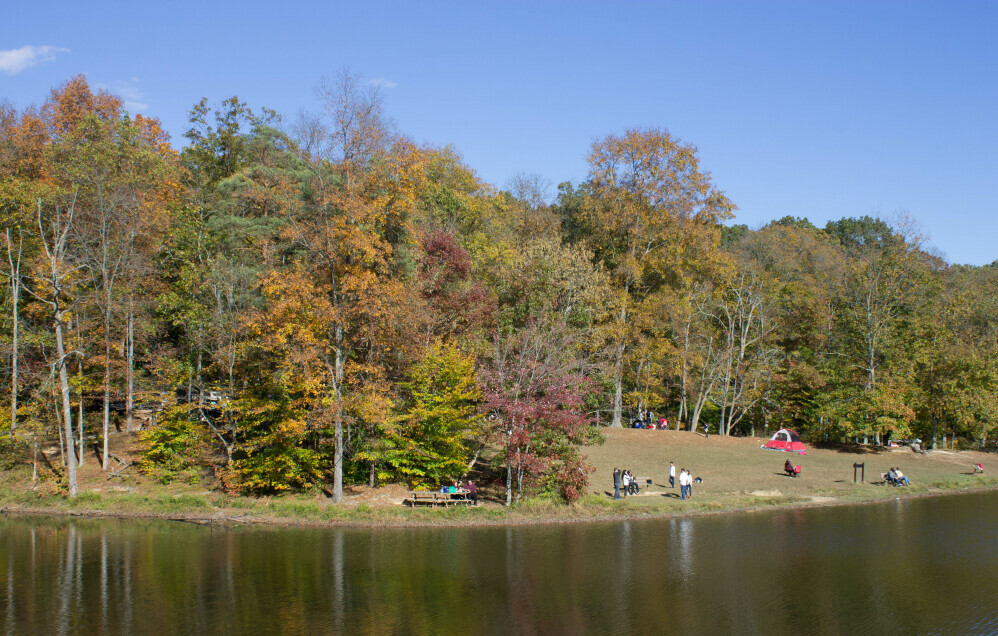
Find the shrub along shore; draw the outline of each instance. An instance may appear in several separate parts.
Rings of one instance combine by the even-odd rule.
[[[998,489],[998,455],[976,451],[940,450],[916,453],[907,448],[893,450],[864,447],[811,448],[803,455],[760,450],[763,438],[704,437],[691,432],[608,429],[604,445],[585,449],[593,469],[587,495],[572,505],[535,497],[508,509],[499,501],[500,487],[495,484],[483,484],[481,506],[442,509],[406,507],[407,489],[399,485],[350,488],[343,504],[332,504],[324,494],[249,497],[224,494],[212,489],[210,482],[163,484],[152,476],[129,470],[110,480],[93,461],[83,467],[80,493],[73,499],[66,497],[51,478],[32,483],[30,466],[15,466],[1,475],[0,510],[6,514],[51,515],[119,518],[152,518],[218,525],[263,524],[298,526],[356,526],[361,527],[487,525],[604,521],[726,513],[755,510],[869,503],[893,499]],[[669,461],[704,481],[693,486],[693,498],[683,501],[668,483]],[[613,501],[612,468],[627,468],[640,480],[640,494]],[[881,474],[893,466],[900,466],[913,483],[909,488],[882,485]],[[785,476],[781,468],[787,457],[804,468],[799,478]],[[852,481],[856,463],[865,466],[865,482]],[[983,463],[985,474],[973,474],[973,464]],[[863,469],[855,468],[857,480]]]

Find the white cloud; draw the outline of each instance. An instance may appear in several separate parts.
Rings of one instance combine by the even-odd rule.
[[[396,87],[397,83],[393,81],[383,78],[375,78],[368,80],[368,84],[375,87],[383,89],[392,89]]]
[[[69,49],[52,46],[37,46],[27,45],[18,49],[0,50],[0,70],[12,75],[16,74],[30,67],[41,63],[54,61],[58,53],[70,53]]]
[[[125,81],[117,81],[112,85],[99,83],[95,85],[97,89],[107,90],[123,99],[123,107],[132,114],[149,109],[149,105],[145,100],[145,98],[138,86],[139,81],[138,77],[133,76]]]

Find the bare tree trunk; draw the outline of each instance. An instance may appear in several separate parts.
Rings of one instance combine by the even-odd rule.
[[[622,399],[623,377],[623,356],[625,345],[622,340],[616,348],[615,365],[614,363],[615,388],[613,402],[613,412],[611,426],[613,428],[622,428]]]
[[[513,471],[511,462],[507,460],[506,491],[506,502],[505,504],[508,508],[512,502],[512,479]]]
[[[342,345],[343,339],[343,326],[337,326],[335,335],[336,341],[334,380],[335,399],[334,432],[334,470],[333,501],[337,503],[343,500],[343,402],[342,385],[344,370],[344,365]]]
[[[110,337],[109,333],[110,327],[109,320],[105,321],[104,382],[103,417],[103,439],[102,462],[102,470],[107,471],[109,467],[109,441],[110,399]]]
[[[66,452],[68,487],[70,497],[75,497],[77,493],[76,458],[73,440],[72,417],[70,390],[66,368],[66,354],[63,339],[63,310],[59,309],[56,315],[55,326],[60,385],[62,395],[65,436],[66,442]]]
[[[57,392],[55,380],[55,364],[53,364],[51,369],[52,389],[52,396],[54,411],[56,419],[56,427],[59,437],[59,456],[61,465],[64,471],[67,465],[65,446],[65,439],[62,414],[59,396]]]
[[[725,416],[727,407],[727,402],[731,381],[732,359],[731,343],[729,339],[729,347],[723,387],[720,408],[719,435],[728,435]]]
[[[134,385],[134,298],[130,295],[129,302],[129,309],[127,319],[126,337],[127,341],[127,362],[126,381],[127,385],[126,398],[126,433],[132,433],[133,429]]]
[[[13,326],[12,335],[11,372],[11,435],[15,434],[17,427],[17,402],[18,380],[18,365],[19,297],[21,285],[20,269],[23,240],[19,227],[19,240],[16,261],[13,254],[9,227],[6,231],[6,238],[8,258],[8,263],[10,267],[10,284],[11,290]]]
[[[934,411],[932,421],[933,424],[932,435],[931,450],[937,450],[938,436],[939,428],[938,415]]]
[[[77,408],[77,426],[74,443],[78,436],[79,452],[79,466],[82,466],[84,462],[83,443],[83,380],[82,355],[78,353],[77,362],[77,379],[78,383],[77,394],[78,401]],[[76,340],[82,344],[82,322],[78,317],[75,321]],[[67,332],[74,332],[74,321],[72,315],[67,323]]]
[[[65,309],[62,302],[63,289],[67,274],[64,270],[66,262],[66,244],[72,221],[75,208],[75,196],[64,217],[62,210],[57,206],[51,220],[51,238],[47,240],[43,219],[42,200],[38,199],[38,218],[40,235],[49,266],[48,281],[52,288],[52,298],[41,299],[52,308],[56,341],[56,351],[57,359],[55,363],[58,368],[62,396],[63,426],[65,442],[69,496],[74,498],[77,492],[76,463],[73,440],[71,399],[66,364],[67,355],[64,342]]]
[[[682,421],[688,418],[687,391],[688,376],[689,354],[690,348],[689,341],[690,331],[692,323],[692,310],[687,319],[684,331],[684,343],[681,361],[681,395],[680,402],[676,417],[676,431],[680,430]]]
[[[203,389],[204,389],[201,375],[202,371],[203,359],[203,350],[199,344],[199,349],[197,354],[196,375],[196,384],[200,391],[201,398],[199,398],[199,404],[203,396]]]
[[[78,379],[78,421],[77,425],[79,442],[80,456],[80,466],[84,465],[84,408],[83,381],[82,358],[78,363],[77,377]]]
[[[618,325],[620,330],[619,341],[616,347],[614,365],[615,390],[613,404],[613,414],[611,427],[616,428],[622,428],[622,398],[623,376],[623,358],[626,345],[623,334],[626,326],[627,315],[626,300],[624,300],[620,312],[618,319]],[[625,285],[624,291],[625,297],[629,291],[629,285]]]

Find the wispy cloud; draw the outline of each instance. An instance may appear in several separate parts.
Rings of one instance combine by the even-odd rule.
[[[69,49],[49,45],[41,46],[26,45],[18,49],[0,50],[0,70],[12,75],[19,73],[26,69],[41,63],[55,61],[57,53],[70,53]]]
[[[396,87],[397,83],[393,81],[389,80],[385,78],[371,78],[367,83],[372,86],[382,89],[392,89]]]
[[[119,96],[124,100],[124,108],[133,114],[139,111],[148,110],[150,106],[145,100],[144,96],[138,85],[140,81],[138,77],[133,76],[126,80],[115,81],[113,85],[101,84],[96,84],[97,88],[106,90]]]

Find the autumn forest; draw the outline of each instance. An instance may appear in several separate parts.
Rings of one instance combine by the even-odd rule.
[[[855,209],[821,227],[789,215],[758,229],[735,224],[737,209],[690,144],[657,127],[610,133],[591,144],[585,182],[559,184],[553,194],[539,175],[520,174],[501,187],[483,182],[453,147],[415,144],[394,126],[377,89],[345,71],[316,86],[316,112],[289,117],[237,99],[195,102],[183,141],[169,139],[157,120],[125,112],[122,100],[75,76],[33,108],[0,104],[0,344],[5,448],[37,454],[39,444],[60,446],[67,493],[76,495],[76,462],[95,451],[107,470],[118,431],[138,436],[145,448],[141,468],[166,480],[208,475],[220,489],[250,494],[324,490],[338,502],[347,483],[395,483],[432,488],[475,473],[502,485],[507,504],[538,494],[573,501],[583,494],[590,472],[583,447],[600,442],[602,427],[619,427],[652,413],[683,429],[746,437],[790,426],[811,442],[874,444],[919,436],[927,446],[995,447],[998,424],[998,266],[951,266],[928,249],[914,220],[900,211],[883,218]]]

